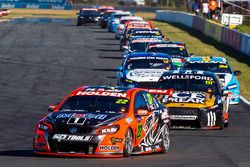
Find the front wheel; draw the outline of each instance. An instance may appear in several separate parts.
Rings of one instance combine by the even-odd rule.
[[[131,154],[133,150],[133,137],[132,133],[130,129],[127,129],[126,133],[125,134],[124,145],[124,149],[123,153],[124,157],[129,157]]]
[[[170,144],[170,133],[169,126],[167,125],[165,125],[164,129],[161,136],[162,138],[161,147],[162,151],[160,152],[164,153],[168,152]]]

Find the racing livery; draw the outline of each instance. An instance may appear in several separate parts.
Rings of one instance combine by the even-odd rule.
[[[155,88],[157,91],[153,92],[156,96],[163,104],[169,108],[169,112],[171,121],[172,128],[191,128],[214,129],[221,129],[228,126],[229,116],[228,109],[229,101],[226,93],[223,91],[219,80],[214,73],[210,72],[201,71],[181,70],[175,70],[173,71],[169,71],[164,73],[159,80],[159,81]]]
[[[120,23],[120,18],[125,16],[129,16],[133,15],[129,12],[127,12],[121,11],[123,12],[118,12],[112,13],[109,20],[108,21],[108,31],[111,32],[116,32],[117,28]]]
[[[119,69],[118,73],[117,74],[117,84],[119,85],[132,87],[149,88],[154,88],[155,85],[158,81],[161,76],[165,71],[172,70],[174,69],[174,67],[169,56],[165,54],[159,53],[151,53],[139,52],[135,53],[130,53],[124,61],[122,66],[118,67]]]
[[[176,42],[172,42],[169,41],[165,42],[158,42],[150,43],[147,48],[146,51],[147,52],[156,52],[168,54],[171,58],[173,62],[173,63],[178,69],[182,66],[184,61],[186,57],[189,57],[187,50],[184,43]]]
[[[225,91],[227,91],[230,99],[230,104],[238,104],[240,100],[240,85],[236,77],[240,75],[242,73],[239,71],[233,71],[232,68],[229,63],[225,58],[221,57],[206,57],[197,56],[193,57],[187,58],[184,64],[183,69],[192,70],[200,70],[214,72],[219,78],[223,86]]]
[[[60,104],[48,107],[52,112],[39,121],[36,126],[33,143],[34,153],[40,155],[63,156],[75,156],[98,157],[118,157],[129,156],[132,154],[142,154],[156,152],[167,152],[169,148],[169,133],[170,121],[167,108],[162,105],[157,99],[148,92],[144,90],[136,88],[113,87],[103,86],[84,86],[75,90],[65,97]]]

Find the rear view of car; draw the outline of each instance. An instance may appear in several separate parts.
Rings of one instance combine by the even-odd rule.
[[[189,57],[187,50],[184,43],[174,42],[161,42],[159,43],[151,43],[146,50],[148,52],[155,52],[164,53],[170,55],[171,58],[174,64],[177,69],[181,68],[181,67],[183,64],[185,58],[188,57]]]
[[[99,86],[85,86],[77,89],[70,93],[60,104],[49,108],[52,112],[38,122],[36,126],[33,143],[35,153],[39,155],[60,156],[72,156],[95,157],[126,157],[132,154],[141,154],[157,152],[167,152],[169,148],[169,128],[170,124],[168,110],[155,98],[150,93],[140,89],[119,87]]]
[[[187,58],[184,64],[183,69],[190,70],[198,70],[209,71],[214,73],[217,75],[221,82],[225,91],[227,91],[230,99],[230,104],[238,104],[240,100],[240,85],[236,77],[240,75],[242,73],[239,71],[233,71],[232,68],[229,63],[225,58],[221,57],[206,57],[197,56],[193,57]]]
[[[153,92],[163,104],[169,108],[171,122],[172,128],[191,128],[214,129],[221,129],[228,126],[229,116],[228,109],[229,101],[227,96],[220,85],[220,82],[216,76],[213,72],[176,70],[176,71],[165,72],[161,77],[155,88],[157,91]]]

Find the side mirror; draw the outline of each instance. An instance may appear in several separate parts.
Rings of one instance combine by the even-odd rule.
[[[234,72],[235,77],[236,76],[240,76],[241,75],[241,71],[237,70],[235,71]]]
[[[162,38],[165,38],[165,35],[162,35]]]
[[[148,110],[143,108],[139,108],[138,110],[137,108],[136,115],[139,116],[148,116],[149,115],[149,111]]]
[[[50,105],[48,108],[49,113],[50,112],[53,112],[56,108],[58,105]]]
[[[129,50],[128,46],[123,46],[123,50],[126,51],[124,50]]]
[[[118,71],[122,71],[123,69],[123,67],[122,66],[118,66],[117,69]]]
[[[195,56],[195,54],[193,53],[188,54],[191,56]]]
[[[76,15],[79,15],[79,12],[77,12]]]

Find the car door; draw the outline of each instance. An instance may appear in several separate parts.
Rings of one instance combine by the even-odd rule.
[[[161,125],[159,124],[160,120],[160,114],[159,105],[151,94],[147,92],[142,91],[136,95],[135,108],[135,115],[137,122],[136,141],[136,143],[140,145],[144,152],[145,151],[150,151],[152,150],[152,146],[156,144],[158,142],[159,138],[159,132]],[[143,115],[144,114],[140,114],[136,113],[140,110],[147,110],[148,112]]]

